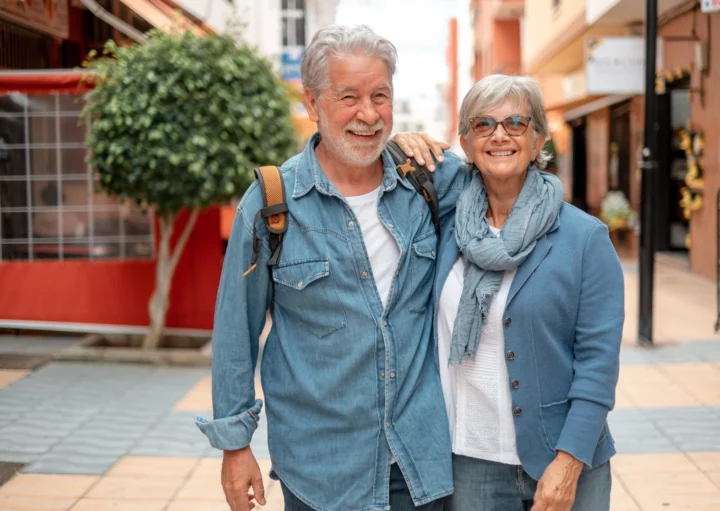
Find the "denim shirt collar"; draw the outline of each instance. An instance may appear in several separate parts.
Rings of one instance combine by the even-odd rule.
[[[315,149],[321,140],[319,132],[316,132],[307,142],[296,173],[293,195],[294,199],[303,197],[313,188],[324,195],[340,195],[334,186],[328,179],[320,166],[315,153]],[[398,182],[407,189],[412,190],[412,185],[405,179],[399,177],[395,165],[389,152],[386,148],[382,154],[384,177],[381,185],[384,192],[393,190]]]

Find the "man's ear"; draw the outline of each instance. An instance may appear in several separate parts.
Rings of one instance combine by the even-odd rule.
[[[304,88],[304,100],[305,104],[308,114],[310,120],[317,123],[319,120],[318,110],[317,106],[317,102],[312,92],[308,88]]]

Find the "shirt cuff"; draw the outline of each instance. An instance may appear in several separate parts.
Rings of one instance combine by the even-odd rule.
[[[211,445],[216,449],[229,451],[241,449],[249,445],[253,434],[256,429],[263,403],[261,399],[255,401],[254,406],[246,411],[236,415],[209,421],[201,417],[196,417],[195,422],[197,426],[207,437]]]
[[[581,399],[576,399],[571,402],[570,409],[556,447],[556,451],[565,451],[591,468],[594,455],[610,410],[605,406],[594,402]]]

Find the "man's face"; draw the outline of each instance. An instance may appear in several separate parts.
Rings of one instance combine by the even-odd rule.
[[[393,124],[392,109],[392,85],[386,66],[381,60],[358,53],[331,60],[328,64],[329,87],[316,99],[309,90],[304,91],[310,119],[317,122],[323,144],[331,155],[342,164],[359,167],[370,166],[378,159],[391,133]]]

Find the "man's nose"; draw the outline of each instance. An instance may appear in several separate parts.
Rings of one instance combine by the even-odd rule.
[[[368,98],[362,102],[357,114],[357,118],[365,123],[369,125],[373,125],[379,120],[380,116],[373,102]]]

